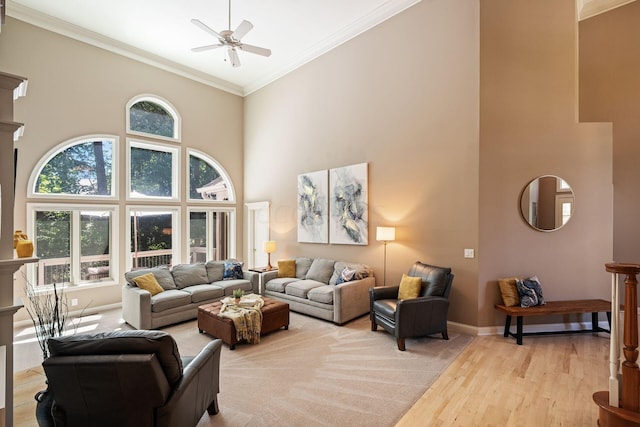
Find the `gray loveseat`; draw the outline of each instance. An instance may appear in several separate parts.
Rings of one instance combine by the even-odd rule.
[[[236,262],[235,272],[230,268],[231,264],[228,260],[226,270],[224,261],[209,261],[205,263],[187,264],[179,264],[172,267],[158,267],[135,270],[125,273],[126,284],[122,287],[122,307],[123,319],[132,326],[138,329],[154,329],[171,324],[197,318],[197,306],[217,301],[232,294],[234,289],[241,289],[247,292],[259,293],[259,273],[239,270]],[[163,291],[152,296],[150,292],[137,286],[133,278],[152,272]]]
[[[369,289],[375,287],[375,280],[372,269],[367,265],[317,258],[295,258],[295,277],[278,277],[279,271],[270,271],[263,274],[263,292],[266,296],[283,301],[288,303],[291,310],[323,319],[328,320],[340,325],[369,312]],[[348,281],[343,281],[346,268]]]

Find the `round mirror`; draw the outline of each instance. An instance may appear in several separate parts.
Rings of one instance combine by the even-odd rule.
[[[548,232],[559,229],[567,223],[573,214],[574,202],[574,195],[571,186],[563,179],[559,177],[550,175],[544,175],[536,178],[529,183],[522,192],[520,199],[520,208],[523,219],[532,227],[537,230]]]

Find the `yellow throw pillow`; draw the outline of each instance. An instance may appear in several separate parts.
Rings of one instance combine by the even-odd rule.
[[[296,267],[295,260],[278,260],[278,277],[283,278],[283,277],[292,278],[296,277]]]
[[[132,279],[135,284],[140,288],[149,291],[151,294],[153,296],[164,291],[164,290],[158,282],[153,273],[146,273],[148,274],[141,275]]]
[[[399,286],[399,290],[398,299],[402,300],[411,299],[417,298],[419,296],[422,283],[421,277],[413,277],[403,274],[402,279]]]
[[[510,278],[503,278],[498,280],[499,287],[502,298],[503,304],[506,306],[516,306],[520,305],[520,297],[517,288],[516,283],[517,277],[512,277]]]

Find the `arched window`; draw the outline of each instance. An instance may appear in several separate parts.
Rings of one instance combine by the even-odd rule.
[[[221,165],[213,159],[205,154],[195,150],[188,150],[189,157],[189,172],[188,195],[189,199],[194,201],[198,200],[228,202],[235,202],[235,193],[229,177],[227,173]]]
[[[140,95],[130,100],[127,104],[127,113],[126,117],[128,133],[148,136],[175,141],[180,141],[180,118],[174,107],[167,101],[155,96],[149,95]]]
[[[88,198],[115,198],[117,186],[117,174],[114,163],[117,151],[117,137],[100,135],[83,137],[62,143],[45,155],[36,168],[37,173],[32,174],[29,187],[30,196],[66,196]]]

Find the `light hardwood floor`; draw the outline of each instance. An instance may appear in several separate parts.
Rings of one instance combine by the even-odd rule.
[[[521,426],[597,426],[597,408],[592,399],[594,391],[606,390],[608,379],[609,338],[607,334],[581,334],[524,338],[524,345],[518,346],[513,339],[500,336],[476,337],[453,363],[425,393],[398,423],[395,427],[436,426]],[[40,367],[17,373],[15,377],[14,408],[14,426],[19,427],[38,426],[34,420],[35,406],[33,395],[44,387],[44,375]],[[410,351],[411,341],[407,341],[407,351]]]

